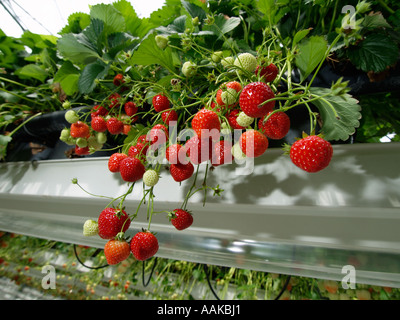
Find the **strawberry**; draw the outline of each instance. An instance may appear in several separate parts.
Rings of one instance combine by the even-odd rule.
[[[146,186],[151,187],[155,186],[158,182],[159,181],[159,177],[158,172],[152,169],[150,169],[146,171],[143,176],[143,181]]]
[[[117,135],[123,133],[124,125],[124,123],[120,120],[114,117],[109,118],[106,123],[107,128],[110,133],[110,134]]]
[[[170,164],[184,163],[188,162],[186,160],[185,150],[183,148],[182,150],[182,145],[178,144],[171,144],[173,145],[169,145],[166,150],[166,158]]]
[[[103,117],[107,115],[108,114],[108,110],[104,107],[100,105],[97,105],[93,107],[91,111],[91,116],[92,118],[98,116],[103,116]]]
[[[191,123],[192,125],[192,129],[195,131],[199,138],[204,137],[206,137],[213,133],[216,129],[219,133],[220,129],[220,121],[218,116],[214,111],[206,109],[202,109],[197,112],[193,118]]]
[[[251,125],[254,121],[254,118],[247,116],[242,110],[238,115],[236,119],[237,124],[242,127],[246,128]]]
[[[115,86],[119,86],[126,81],[123,80],[124,76],[122,74],[118,74],[114,77],[113,82],[113,83]]]
[[[137,143],[129,148],[128,152],[128,156],[130,157],[134,157],[138,158],[142,160],[145,160],[148,149],[148,143],[144,143],[138,142]]]
[[[181,182],[188,179],[193,175],[194,171],[194,167],[192,163],[188,162],[187,164],[171,164],[170,167],[170,173],[173,178],[176,182]]]
[[[234,62],[234,65],[242,70],[244,70],[248,72],[253,73],[256,68],[257,64],[257,60],[255,56],[250,53],[242,53],[238,55]]]
[[[271,101],[267,103],[264,102],[275,97],[274,93],[268,85],[262,82],[252,82],[244,87],[239,97],[239,104],[242,110],[249,116],[255,118],[263,117],[270,111],[275,107],[275,101]]]
[[[178,115],[175,110],[171,109],[173,110],[164,111],[161,115],[162,119],[165,124],[169,126],[171,121],[173,121],[177,122],[178,120]]]
[[[240,126],[237,122],[237,118],[239,114],[241,111],[237,109],[230,111],[227,117],[228,122],[232,129],[237,129],[242,130],[240,129],[245,129],[244,127]]]
[[[124,110],[126,114],[127,115],[131,117],[137,113],[138,109],[138,108],[134,102],[130,101],[129,101],[124,104]]]
[[[132,239],[130,243],[130,248],[133,255],[137,260],[142,261],[146,260],[152,257],[157,253],[159,246],[158,241],[154,234],[148,231],[143,231],[137,233]]]
[[[227,109],[234,107],[237,103],[239,93],[242,89],[242,87],[240,83],[236,81],[232,81],[230,82],[224,83],[217,92],[216,97],[216,101],[218,105],[222,106],[226,106]]]
[[[142,179],[143,176],[145,172],[145,168],[142,162],[137,158],[132,157],[128,157],[121,161],[120,166],[120,173],[123,180],[129,182],[134,182],[138,180]]]
[[[71,124],[70,131],[70,135],[74,138],[78,138],[82,137],[85,138],[89,136],[90,130],[89,126],[84,122],[80,121],[74,122],[76,123]]]
[[[79,117],[77,113],[73,110],[68,110],[65,114],[65,118],[68,123],[72,124],[78,121],[79,121]]]
[[[212,142],[211,138],[207,139],[201,139],[196,135],[191,138],[186,142],[184,146],[184,150],[190,159],[192,163],[196,165],[206,161],[210,160],[212,155]]]
[[[260,78],[266,82],[273,82],[277,76],[279,71],[275,64],[272,63],[266,66],[259,65],[256,67],[255,74],[260,76]]]
[[[232,150],[231,152],[232,147],[232,143],[229,141],[221,140],[214,145],[213,156],[212,154],[211,164],[215,167],[223,164],[232,163],[233,159]]]
[[[75,154],[78,155],[86,155],[90,154],[90,150],[88,146],[84,147],[79,147],[77,144],[75,147]]]
[[[308,172],[317,172],[327,167],[331,160],[333,153],[333,149],[330,143],[324,139],[315,135],[311,135],[294,142],[290,149],[290,157],[293,163],[300,168]]]
[[[156,112],[161,112],[165,110],[170,108],[170,102],[168,98],[162,94],[157,94],[159,95],[155,95],[152,100],[153,105]]]
[[[289,131],[290,127],[290,119],[285,112],[276,112],[271,115],[265,123],[263,118],[259,119],[258,126],[261,132],[263,132],[268,138],[277,140],[282,139],[286,136]],[[271,112],[266,115],[268,116]]]
[[[111,110],[113,108],[116,106],[120,103],[121,96],[117,93],[112,93],[114,94],[111,94],[108,98],[110,105],[109,104]]]
[[[190,61],[186,61],[182,66],[182,74],[186,77],[191,77],[195,76],[197,72],[197,68],[198,68],[196,64],[195,63]]]
[[[260,132],[255,130],[250,129],[243,133],[239,139],[239,143],[242,151],[248,157],[253,158],[261,156],[268,148],[268,140],[266,136]]]
[[[144,144],[148,143],[147,140],[147,135],[145,134],[141,135],[140,135],[137,140],[137,142]]]
[[[123,132],[121,132],[125,135],[128,135],[132,128],[133,127],[129,124],[124,124],[123,127]]]
[[[91,219],[87,220],[86,220],[83,226],[83,235],[86,236],[92,236],[97,235],[99,231],[97,222]]]
[[[111,155],[108,161],[108,167],[109,171],[113,172],[113,173],[121,171],[120,170],[120,165],[121,161],[128,157],[126,154],[122,153],[115,153]]]
[[[110,239],[106,244],[104,248],[104,253],[108,264],[111,265],[115,265],[127,259],[131,253],[130,249],[130,245],[127,241],[123,240],[114,239]]]
[[[181,209],[174,209],[173,211],[168,214],[168,216],[173,226],[178,230],[183,230],[191,226],[193,222],[193,217],[191,213],[189,211]]]
[[[99,132],[105,132],[107,129],[106,121],[103,117],[99,116],[94,116],[96,117],[92,117],[91,122],[91,126],[94,131]]]
[[[109,208],[105,208],[100,214],[98,220],[99,236],[103,239],[111,239],[115,237],[118,233],[122,232],[126,232],[130,225],[131,221],[127,213],[123,209]]]
[[[168,134],[168,130],[165,126],[161,124],[156,124],[158,125],[153,126],[151,130],[148,132],[147,137],[148,141],[152,142],[150,143],[153,144],[162,144],[166,143],[169,137]]]

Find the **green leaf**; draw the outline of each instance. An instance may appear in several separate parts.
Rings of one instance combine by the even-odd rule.
[[[70,61],[65,61],[58,71],[57,72],[54,78],[55,83],[59,82],[61,86],[65,93],[70,96],[71,95],[75,94],[78,90],[78,82],[80,75],[80,71],[76,68],[73,65]]]
[[[0,135],[0,160],[4,159],[6,155],[8,143],[12,140],[12,137],[10,136]]]
[[[391,28],[391,26],[386,20],[380,12],[376,12],[378,13],[372,13],[368,15],[365,16],[362,22],[362,26],[365,28],[372,28],[370,29],[382,27],[385,28]]]
[[[331,88],[326,88],[312,87],[310,90],[313,95],[321,96],[328,95],[324,97],[312,102],[318,109],[323,123],[321,130],[327,140],[342,140],[344,141],[348,139],[350,135],[354,134],[355,130],[360,124],[359,120],[361,119],[361,108],[357,100],[347,93],[340,96],[333,96]]]
[[[293,49],[297,44],[298,43],[304,38],[308,35],[312,28],[308,28],[310,29],[301,30],[296,33],[293,39],[292,46]]]
[[[213,24],[211,25],[205,25],[203,28],[204,31],[211,31],[216,35],[219,37],[233,30],[239,25],[240,25],[241,20],[237,17],[232,17],[228,19],[226,19],[225,15],[221,14],[220,14],[216,16],[215,15],[215,20]]]
[[[39,66],[34,64],[28,64],[19,69],[18,69],[14,72],[21,78],[33,78],[38,80],[42,82],[44,82],[48,76],[48,73],[43,69]]]
[[[382,72],[389,66],[393,65],[397,61],[399,54],[399,49],[395,42],[388,37],[387,35],[379,33],[374,33],[367,36],[357,45],[349,47],[348,52],[348,57],[355,67],[364,71]]]
[[[156,35],[152,34],[144,40],[142,42],[137,50],[135,51],[130,60],[131,65],[142,65],[144,66],[156,64],[160,65],[164,67],[170,71],[174,71],[174,67],[171,49],[168,47],[163,50],[161,50],[157,45],[155,40],[155,36]]]
[[[82,94],[86,94],[91,93],[96,86],[96,79],[102,79],[108,74],[109,67],[100,61],[97,61],[87,65],[83,70],[78,82],[78,86],[79,90]]]
[[[103,4],[99,4],[91,7],[90,14],[91,19],[98,19],[104,22],[105,29],[107,34],[110,34],[116,32],[121,32],[125,31],[125,20],[121,13],[115,8],[111,5]]]
[[[206,18],[206,14],[204,10],[200,7],[194,4],[187,1],[181,0],[181,2],[183,6],[190,15],[193,19],[194,18],[198,17],[200,21],[204,20]]]
[[[79,64],[87,64],[97,60],[99,56],[97,52],[81,43],[78,39],[76,35],[72,34],[64,34],[59,40],[57,44],[58,49],[62,56],[67,59],[74,63]]]
[[[63,29],[58,33],[62,35],[69,33],[79,33],[87,27],[90,23],[90,15],[85,13],[79,12],[77,12],[70,15],[69,14],[68,21],[67,19],[68,23],[65,27],[64,25]]]
[[[328,45],[326,40],[321,36],[314,36],[309,38],[302,41],[298,46],[298,53],[295,60],[296,66],[300,69],[301,77],[301,81],[307,78],[320,63],[325,57]]]

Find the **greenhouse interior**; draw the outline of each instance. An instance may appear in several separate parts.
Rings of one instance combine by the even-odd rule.
[[[400,65],[400,2],[393,0],[251,0],[79,1],[48,1],[49,10],[54,5],[59,9],[47,17],[37,15],[32,1],[12,0],[1,1],[0,55],[0,299],[4,300],[231,300],[400,300]],[[223,314],[239,315],[239,305],[231,305]],[[174,314],[166,307],[157,314]],[[54,18],[59,24],[54,27],[49,24]]]

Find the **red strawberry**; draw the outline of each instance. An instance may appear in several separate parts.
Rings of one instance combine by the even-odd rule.
[[[236,81],[232,81],[230,82],[224,83],[217,92],[216,96],[216,100],[217,104],[221,106],[225,106],[226,108],[230,108],[236,105],[237,103],[238,94],[242,89],[242,87],[240,83]],[[226,102],[232,102],[230,103],[226,104],[228,103]],[[234,90],[229,90],[229,89],[233,89]]]
[[[110,109],[114,108],[116,106],[120,103],[121,96],[118,93],[115,93],[111,94],[108,98],[108,99],[110,103]]]
[[[216,131],[219,133],[220,129],[220,121],[218,115],[214,111],[206,109],[202,109],[197,112],[193,118],[191,123],[192,125],[192,129],[195,131],[199,138],[204,137],[208,137]]]
[[[255,130],[248,130],[242,134],[239,140],[240,146],[244,154],[248,157],[253,158],[261,156],[268,148],[268,140],[266,136],[260,132]]]
[[[130,131],[132,128],[133,127],[129,124],[124,124],[123,127],[123,132],[121,132],[125,135],[128,135]]]
[[[184,150],[190,159],[192,163],[196,165],[206,161],[210,160],[212,155],[212,149],[213,147],[211,138],[207,139],[201,139],[196,135],[191,138],[186,142],[184,146]]]
[[[232,129],[237,129],[241,130],[245,129],[245,128],[241,126],[237,123],[237,119],[238,115],[241,111],[237,109],[235,110],[230,111],[227,117],[228,122]]]
[[[111,117],[113,118],[108,119],[106,123],[107,128],[110,133],[110,134],[117,135],[123,133],[124,125],[124,123],[116,118],[115,117]]]
[[[188,179],[193,175],[194,171],[194,167],[192,163],[188,162],[187,164],[171,164],[170,167],[170,173],[173,178],[176,182],[181,182]]]
[[[129,148],[128,153],[129,157],[136,157],[142,160],[145,160],[146,158],[146,154],[148,150],[148,144],[146,143],[137,142],[137,143]]]
[[[300,168],[308,172],[317,172],[327,167],[331,160],[333,153],[333,149],[330,143],[322,138],[315,135],[311,135],[294,142],[290,149],[290,157],[293,163]]]
[[[137,142],[144,144],[148,142],[147,139],[147,135],[145,134],[140,136],[139,136],[137,140]]]
[[[178,230],[183,230],[191,226],[193,222],[193,217],[191,213],[185,210],[181,209],[176,209],[168,215],[173,226]]]
[[[164,111],[161,115],[162,119],[165,124],[169,126],[171,121],[173,121],[177,122],[178,120],[178,115],[175,110],[171,109],[173,110]]]
[[[127,156],[127,155],[123,153],[115,153],[111,155],[108,161],[108,167],[109,171],[113,172],[113,173],[121,171],[120,170],[120,165],[121,161],[128,157]]]
[[[123,80],[124,76],[122,74],[118,74],[114,77],[113,82],[113,83],[115,86],[119,86],[126,81]]]
[[[128,157],[121,161],[120,166],[120,173],[123,180],[129,182],[134,182],[138,180],[142,179],[143,176],[145,171],[145,167],[141,161],[137,158],[132,157]]]
[[[88,146],[84,147],[75,146],[75,154],[78,155],[86,155],[90,154],[90,150]]]
[[[153,97],[152,101],[155,111],[160,112],[170,108],[170,102],[168,98],[162,94],[158,94]]]
[[[243,112],[247,115],[254,118],[258,118],[264,116],[274,108],[275,101],[271,101],[267,103],[264,102],[275,97],[274,93],[268,85],[262,82],[254,82],[245,86],[242,91],[239,97],[239,104]]]
[[[276,112],[271,115],[265,123],[263,123],[264,118],[260,118],[258,125],[260,131],[264,133],[268,138],[277,140],[282,139],[286,136],[289,131],[290,127],[290,119],[285,112]],[[271,112],[266,115],[268,116]]]
[[[272,63],[266,66],[262,66],[260,65],[256,67],[255,74],[260,76],[266,82],[273,82],[277,76],[279,72],[279,71],[275,64]]]
[[[91,111],[91,116],[92,118],[98,116],[106,116],[108,114],[108,110],[104,107],[100,105],[97,105],[93,107]]]
[[[129,101],[124,104],[124,110],[127,115],[131,117],[132,116],[136,114],[138,110],[138,108],[134,102],[130,101]]]
[[[100,214],[98,220],[99,236],[103,239],[111,239],[115,237],[119,232],[126,232],[130,225],[131,221],[128,215],[124,210],[120,209],[110,208],[105,208]]]
[[[127,259],[131,253],[130,248],[130,244],[124,240],[110,239],[106,244],[104,248],[104,253],[108,264],[111,265],[115,265]]]
[[[148,231],[143,231],[137,233],[132,239],[130,244],[130,248],[133,255],[137,260],[142,261],[146,260],[154,256],[157,252],[159,248],[158,241],[154,234]]]
[[[90,131],[90,130],[89,126],[85,123],[81,121],[74,122],[76,123],[71,124],[70,131],[70,135],[75,138],[81,138],[79,137],[85,138],[89,135]]]
[[[233,159],[232,150],[231,152],[232,147],[232,143],[229,141],[221,140],[214,145],[214,151],[212,156],[211,163],[214,167],[224,164],[232,163]]]
[[[182,149],[182,145],[178,144],[172,144],[174,145],[169,145],[166,150],[166,158],[170,164],[185,163],[187,163],[184,149]]]
[[[99,132],[105,132],[107,129],[106,121],[103,117],[99,116],[94,116],[96,117],[92,117],[91,122],[91,126],[94,131]]]
[[[169,136],[168,134],[168,130],[165,126],[161,124],[158,124],[154,126],[153,127],[148,133],[147,136],[147,141],[150,141],[152,145],[153,144],[163,144],[167,142]]]

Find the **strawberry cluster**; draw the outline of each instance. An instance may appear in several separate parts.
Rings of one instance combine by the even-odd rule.
[[[122,180],[131,184],[130,193],[135,182],[142,181],[145,188],[144,199],[149,196],[148,202],[153,201],[153,189],[159,181],[161,167],[166,165],[173,180],[179,183],[189,179],[195,174],[195,167],[203,163],[216,167],[232,163],[236,159],[251,159],[262,156],[268,149],[269,139],[281,140],[288,134],[291,125],[289,116],[276,103],[275,87],[271,84],[279,74],[279,70],[274,63],[260,64],[252,54],[245,53],[230,61],[227,57],[220,63],[230,65],[236,71],[237,79],[224,82],[215,91],[208,95],[208,102],[187,115],[183,107],[176,107],[167,90],[152,95],[150,108],[142,113],[151,114],[155,122],[139,132],[120,149],[109,157],[108,168],[111,173],[119,175]],[[127,135],[137,121],[141,119],[139,109],[136,104],[113,92],[104,104],[96,105],[91,111],[90,122],[83,121],[71,110],[67,112],[66,118],[71,124],[71,128],[62,137],[63,141],[74,143],[76,152],[80,154],[86,154],[100,149],[105,140],[105,134],[118,135]],[[150,230],[150,225],[152,212],[148,212],[149,227],[139,232],[128,242],[124,235],[136,215],[128,215],[121,206],[108,208],[102,211],[97,222],[92,221],[88,224],[94,232],[84,229],[84,235],[98,234],[101,238],[109,240],[104,251],[109,264],[115,264],[125,259],[132,253],[137,260],[147,260],[158,252],[159,245],[156,236]],[[294,165],[308,172],[317,172],[328,166],[332,156],[332,145],[321,137],[312,134],[299,139],[291,146],[285,146]],[[193,224],[193,215],[186,208],[190,191],[181,208],[166,212],[169,220],[176,230],[185,230]],[[118,74],[112,82],[123,91],[129,90],[123,76]],[[96,148],[89,142],[93,140],[97,142]],[[221,189],[217,188],[213,191],[219,195]],[[78,148],[88,148],[83,152]],[[188,77],[186,68],[183,74]],[[172,134],[179,129],[178,135]],[[83,141],[88,142],[85,147]]]

